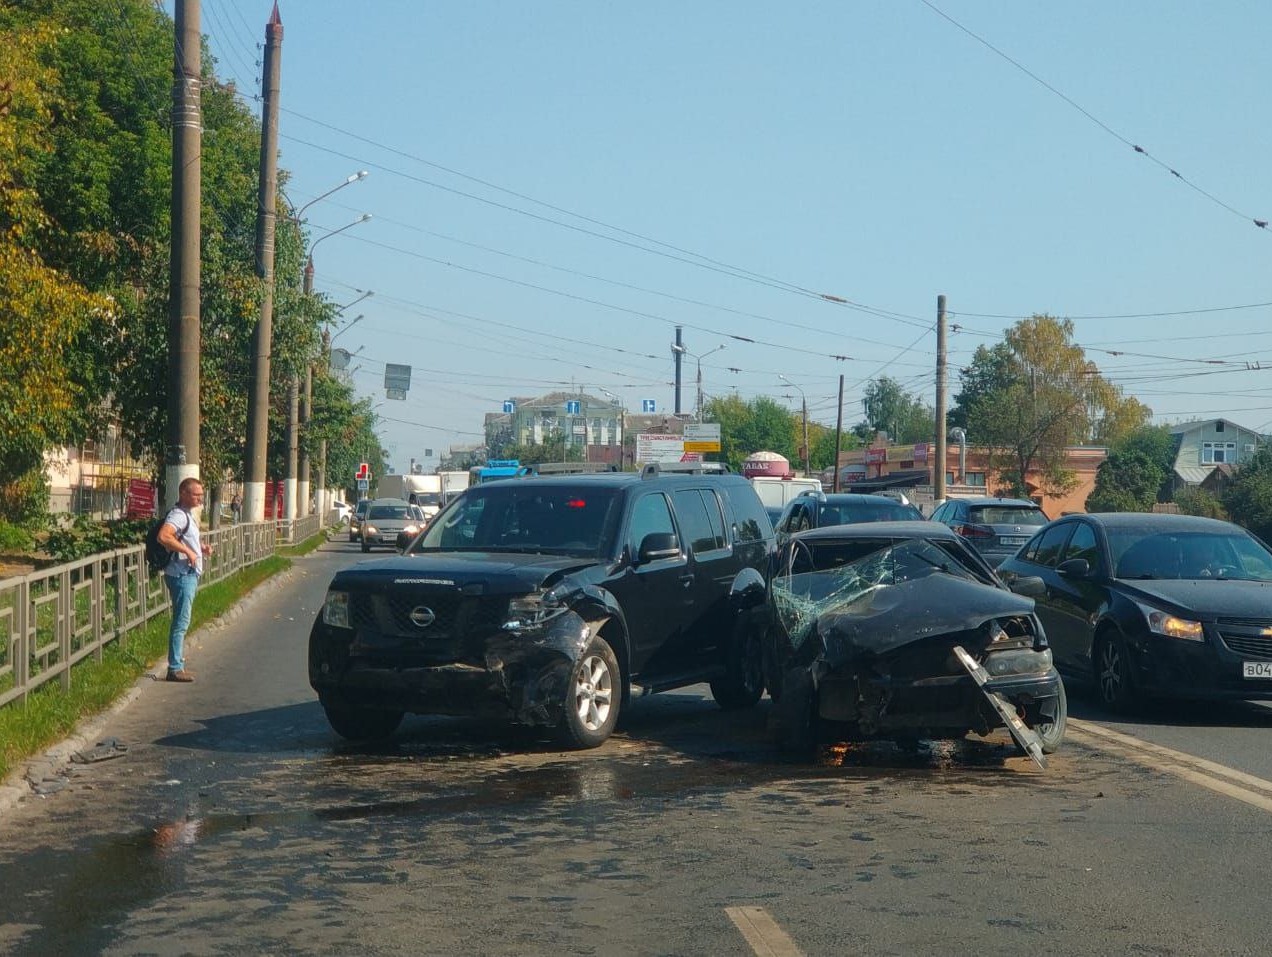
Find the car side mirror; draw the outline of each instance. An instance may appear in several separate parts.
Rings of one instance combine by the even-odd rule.
[[[1024,597],[1038,599],[1046,596],[1046,585],[1042,578],[1037,576],[1016,576],[1009,585],[1011,591]]]
[[[637,559],[639,564],[643,564],[657,560],[678,557],[680,553],[680,548],[677,536],[673,533],[650,533],[644,537],[639,547]]]
[[[1056,568],[1058,574],[1064,577],[1069,578],[1081,579],[1089,576],[1091,572],[1091,568],[1087,559],[1083,558],[1074,558],[1063,561]]]

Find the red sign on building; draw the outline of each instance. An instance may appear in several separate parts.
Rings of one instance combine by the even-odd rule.
[[[157,501],[157,489],[155,484],[142,479],[129,479],[126,495],[126,519],[153,517],[156,513]]]
[[[880,465],[887,461],[887,447],[879,447],[877,448],[868,448],[865,452],[865,463],[868,465]]]

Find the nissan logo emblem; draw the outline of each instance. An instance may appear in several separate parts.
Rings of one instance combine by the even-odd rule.
[[[432,609],[425,606],[417,606],[411,610],[409,617],[411,622],[416,626],[420,628],[427,628],[436,620],[436,616]]]

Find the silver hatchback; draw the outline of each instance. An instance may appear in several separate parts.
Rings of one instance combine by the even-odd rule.
[[[993,566],[1014,555],[1032,536],[1038,528],[1048,523],[1049,519],[1037,503],[1023,499],[988,497],[948,500],[936,509],[931,516],[932,520],[947,525],[972,546]]]

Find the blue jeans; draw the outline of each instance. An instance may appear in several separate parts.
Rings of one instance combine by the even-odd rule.
[[[172,604],[172,619],[169,636],[168,671],[172,672],[184,670],[183,646],[186,633],[190,623],[192,608],[199,578],[197,574],[191,573],[177,576],[164,575],[165,580]]]

